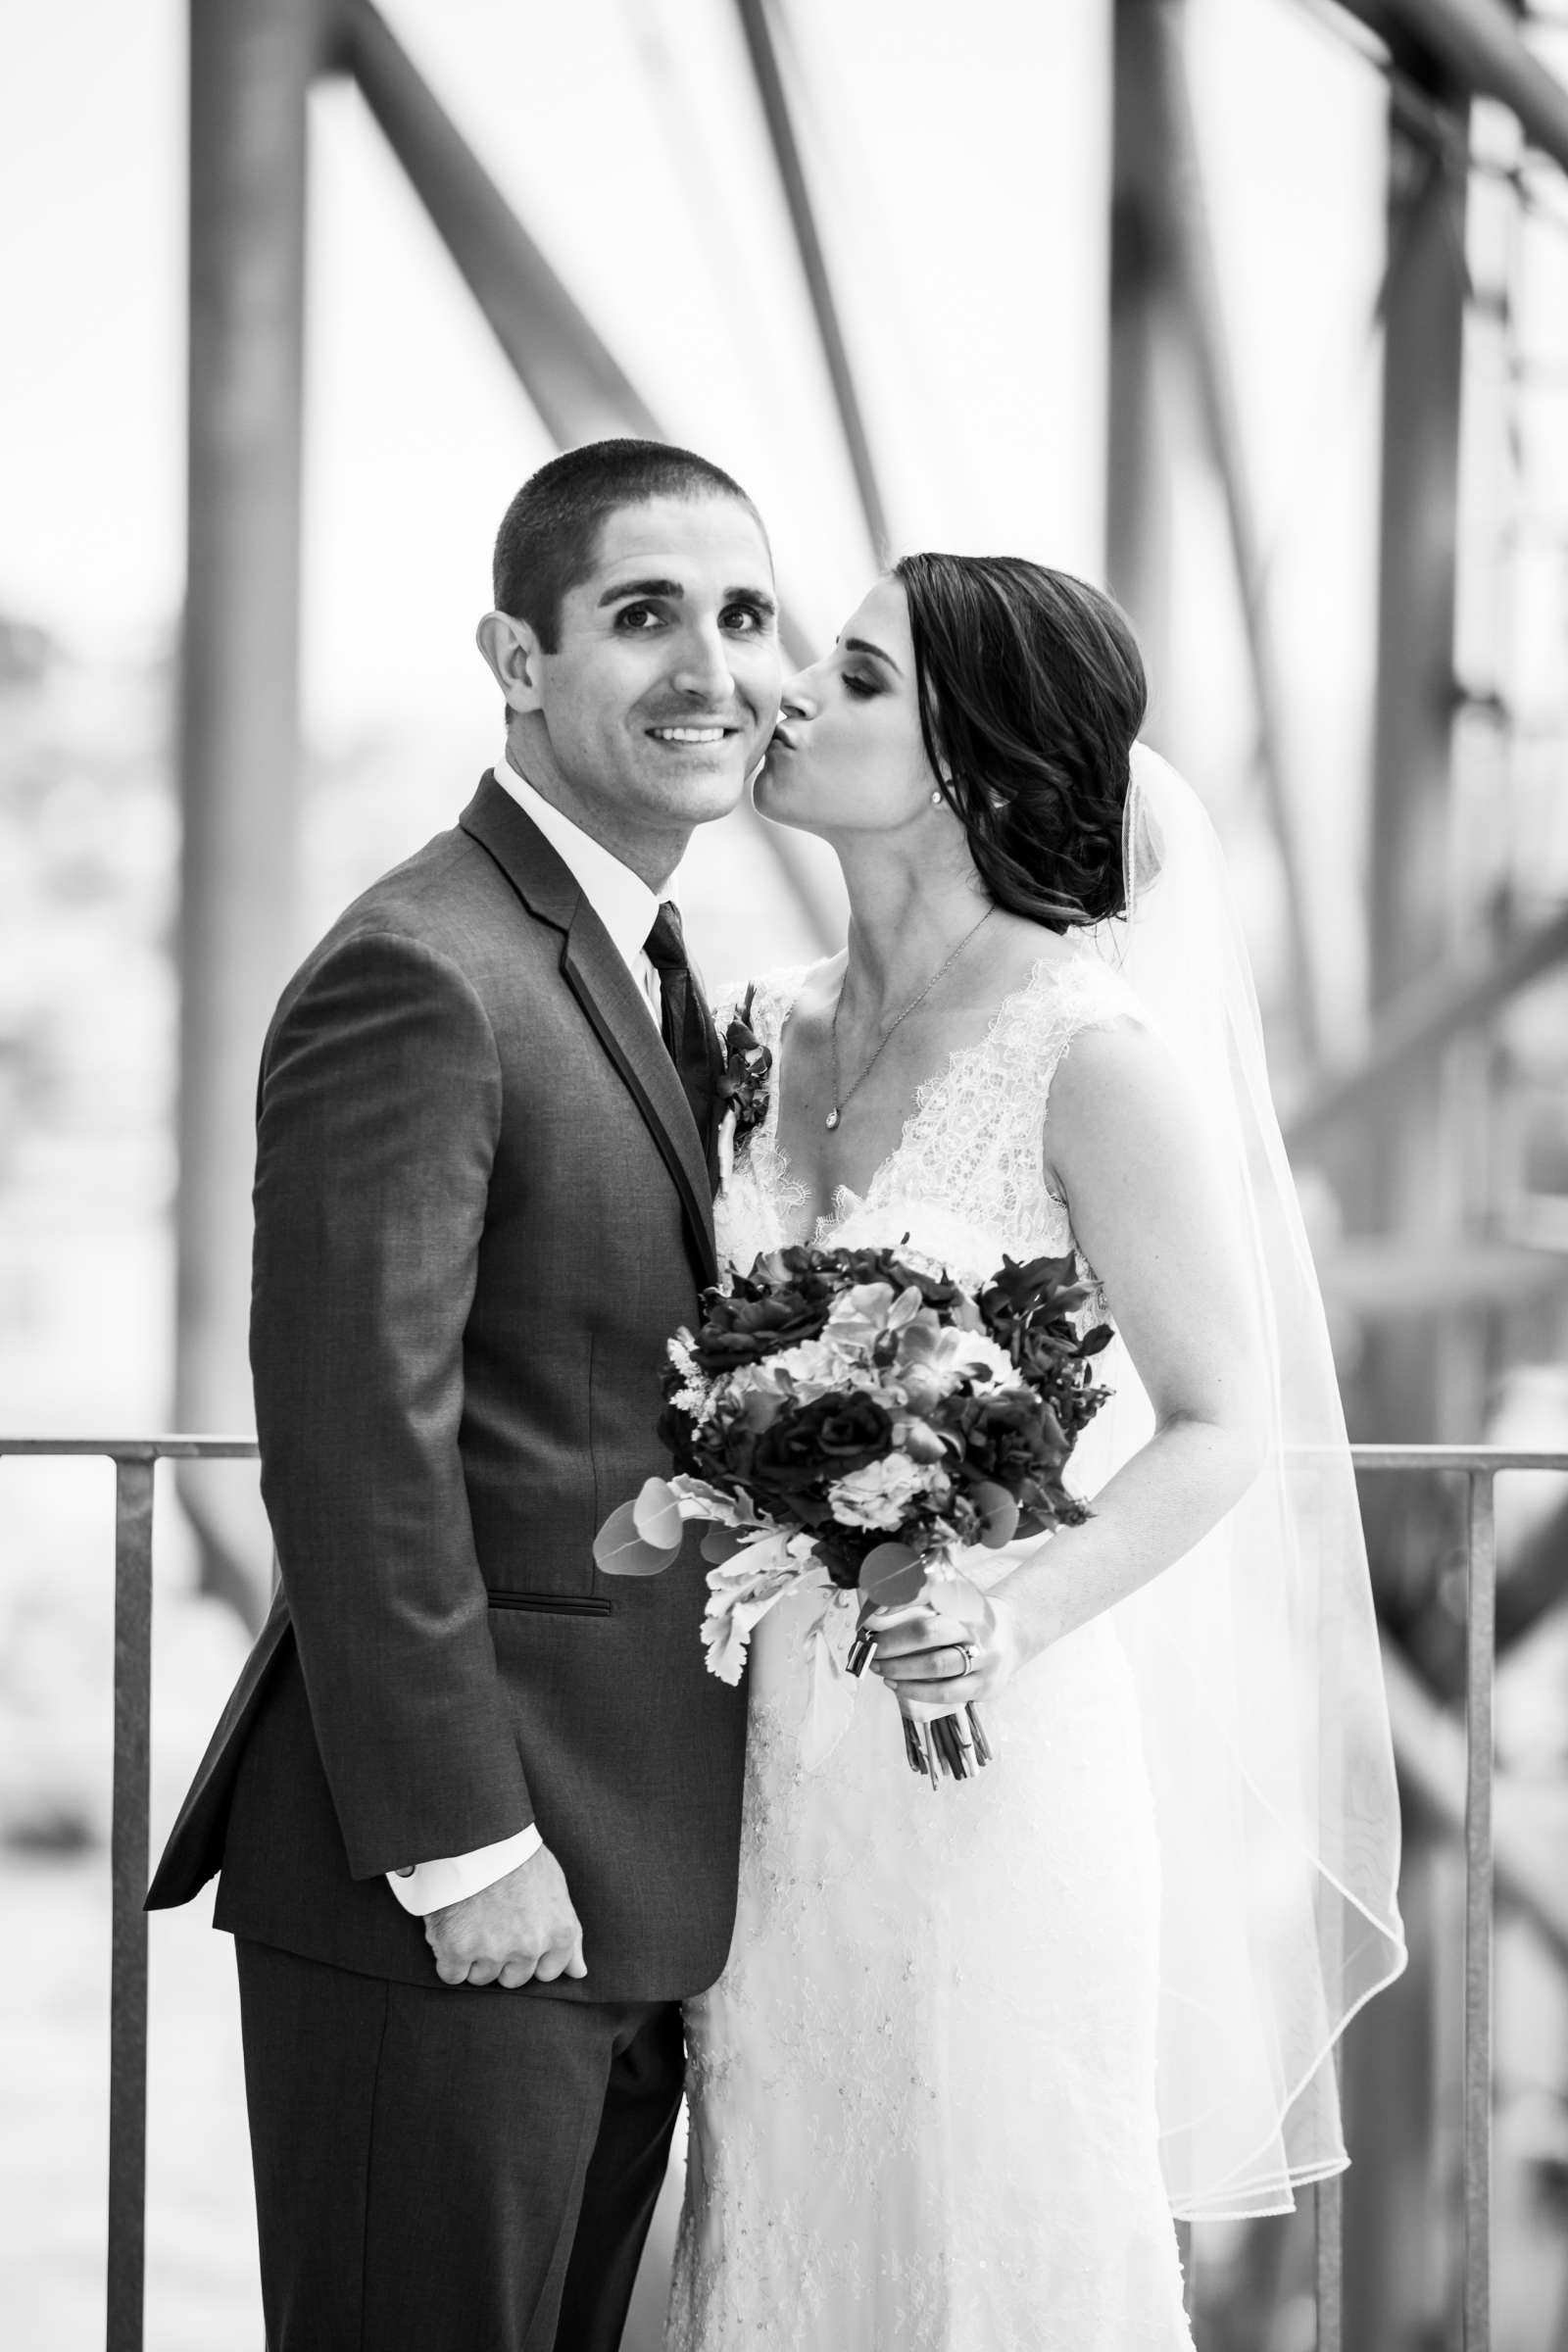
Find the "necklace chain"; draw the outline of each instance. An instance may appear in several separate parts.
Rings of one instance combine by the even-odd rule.
[[[897,1029],[929,996],[996,909],[989,906],[977,923],[966,932],[914,998],[893,1017],[865,1065],[847,1090],[841,1090],[841,1080],[838,1036],[838,1018],[843,993],[843,980],[835,1001],[830,1026],[830,1043],[833,1082],[833,1100],[824,1122],[826,1129],[831,1132],[839,1126],[844,1109],[871,1073]]]

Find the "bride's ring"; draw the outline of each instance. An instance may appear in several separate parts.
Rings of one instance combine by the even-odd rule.
[[[961,1661],[957,1673],[944,1678],[949,1680],[961,1679],[971,1674],[974,1667],[975,1645],[968,1642],[960,1642],[950,1645]]]

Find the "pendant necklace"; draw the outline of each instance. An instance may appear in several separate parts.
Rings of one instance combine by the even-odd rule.
[[[864,1067],[847,1090],[841,1092],[837,1022],[843,988],[842,981],[830,1023],[830,1043],[833,1078],[833,1102],[823,1123],[830,1133],[839,1126],[844,1109],[868,1077],[896,1030],[927,998],[996,909],[989,906],[979,920],[961,939],[916,996],[895,1015]]]

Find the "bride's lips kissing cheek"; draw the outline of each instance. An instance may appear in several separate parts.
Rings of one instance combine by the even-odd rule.
[[[788,680],[758,789],[760,808],[780,821],[839,838],[846,829],[884,834],[929,821],[932,779],[927,769],[914,689],[914,659],[907,602],[900,581],[890,578],[874,584],[824,657]]]

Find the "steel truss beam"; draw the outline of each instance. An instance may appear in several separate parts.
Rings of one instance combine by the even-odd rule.
[[[668,438],[507,200],[429,90],[410,57],[369,0],[338,0],[335,60],[351,74],[548,432],[563,447],[604,437]]]
[[[1413,46],[1425,52],[1468,96],[1497,99],[1514,113],[1528,141],[1568,172],[1568,92],[1522,39],[1517,19],[1497,0],[1337,0],[1337,4],[1369,27],[1397,58]]]
[[[1112,454],[1108,535],[1114,565],[1138,571],[1155,552],[1150,524],[1129,507],[1152,493],[1152,453],[1133,445],[1152,428],[1152,387],[1127,383],[1126,369],[1152,370],[1157,356],[1156,324],[1174,336],[1191,360],[1205,449],[1223,494],[1255,708],[1259,773],[1284,880],[1296,1017],[1309,1060],[1321,1050],[1322,1018],[1313,926],[1288,784],[1280,666],[1266,593],[1262,551],[1247,462],[1205,207],[1200,157],[1182,48],[1181,0],[1116,0],[1116,141],[1112,250],[1112,429],[1131,445]],[[1165,635],[1160,615],[1135,612],[1157,646]]]
[[[1441,973],[1408,986],[1384,1011],[1366,1056],[1353,1069],[1332,1075],[1284,1120],[1286,1140],[1293,1150],[1314,1149],[1325,1133],[1352,1113],[1384,1115],[1401,1100],[1392,1083],[1466,1032],[1484,1023],[1535,981],[1568,961],[1568,913],[1567,909],[1506,948],[1493,964],[1476,973]]]
[[[873,555],[879,567],[891,560],[891,540],[873,458],[796,136],[768,16],[768,0],[737,0],[738,12],[792,224]]]
[[[320,61],[321,0],[189,0],[189,314],[186,580],[181,640],[179,760],[182,825],[178,962],[180,972],[175,1414],[184,1425],[242,1424],[252,1410],[247,1353],[255,1069],[268,1021],[298,947],[300,539],[308,89]],[[254,1629],[266,1610],[267,1528],[255,1489],[197,1463],[180,1464],[179,1493],[199,1540],[202,1589],[230,1600]]]

